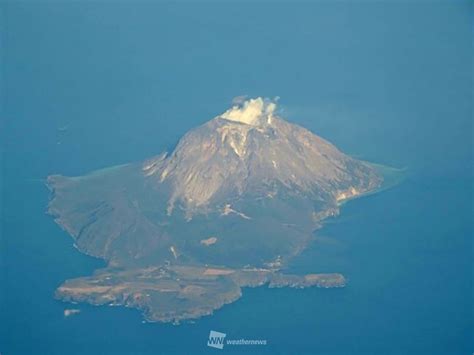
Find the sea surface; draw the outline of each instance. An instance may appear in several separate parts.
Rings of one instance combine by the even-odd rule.
[[[447,3],[426,1],[400,4],[386,2],[278,4],[236,2],[226,7],[216,3],[146,4],[11,2],[1,6],[6,31],[2,38],[5,98],[0,138],[2,142],[0,272],[0,354],[181,354],[220,353],[206,345],[210,330],[226,333],[228,339],[265,339],[267,346],[226,346],[222,352],[288,354],[473,354],[473,209],[471,65],[472,56],[471,37],[472,5],[468,2]],[[67,304],[54,300],[54,290],[66,279],[90,274],[105,263],[77,252],[70,237],[45,213],[49,195],[43,179],[56,172],[74,177],[104,167],[145,159],[173,147],[182,134],[225,110],[235,95],[281,97],[281,114],[333,142],[346,153],[376,163],[406,169],[407,177],[393,188],[343,204],[340,216],[327,220],[323,228],[315,232],[314,242],[290,266],[290,272],[342,272],[348,279],[347,287],[339,289],[244,289],[241,299],[194,323],[178,325],[142,323],[141,313],[132,309]],[[64,309],[79,308],[81,313],[64,318]]]

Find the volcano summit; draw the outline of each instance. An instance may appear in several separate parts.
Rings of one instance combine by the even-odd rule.
[[[84,253],[107,260],[108,265],[91,276],[68,280],[56,290],[56,297],[68,301],[132,306],[141,309],[148,321],[177,322],[206,315],[241,296],[241,288],[267,284],[271,287],[341,287],[346,284],[342,274],[321,274],[293,275],[284,273],[285,266],[307,246],[323,219],[337,214],[340,202],[379,189],[384,179],[379,169],[368,163],[354,159],[342,153],[334,146],[306,129],[277,117],[275,102],[260,98],[244,101],[204,124],[190,131],[181,139],[173,152],[161,154],[145,161],[101,170],[82,177],[65,177],[57,175],[48,176],[48,186],[52,192],[48,213],[74,238],[77,248]]]

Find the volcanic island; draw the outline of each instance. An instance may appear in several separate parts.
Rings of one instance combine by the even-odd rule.
[[[69,302],[83,302],[95,305],[120,305],[140,309],[147,321],[177,323],[202,317],[240,298],[243,288],[257,286],[304,288],[313,286],[323,288],[344,287],[347,281],[341,273],[317,273],[298,275],[284,272],[289,261],[300,254],[314,238],[314,233],[326,218],[338,215],[341,202],[379,190],[384,184],[384,172],[379,166],[355,159],[339,151],[335,146],[304,128],[286,121],[279,116],[275,101],[256,97],[234,105],[222,114],[185,134],[171,153],[165,152],[144,161],[103,169],[80,177],[48,176],[47,185],[51,192],[48,212],[73,239],[77,249],[83,253],[105,260],[107,266],[87,276],[66,280],[55,292],[55,298]]]

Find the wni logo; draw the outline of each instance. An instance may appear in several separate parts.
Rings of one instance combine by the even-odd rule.
[[[207,344],[210,348],[211,347],[219,349],[223,349],[226,335],[227,334],[223,333],[211,330],[209,336],[209,338]]]

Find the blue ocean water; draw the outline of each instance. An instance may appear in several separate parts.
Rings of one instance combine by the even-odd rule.
[[[210,329],[227,333],[229,339],[267,339],[267,347],[227,346],[225,352],[296,354],[468,354],[474,351],[473,327],[472,164],[471,38],[472,6],[469,2],[365,3],[234,3],[226,6],[213,3],[150,4],[112,3],[6,3],[2,5],[4,100],[2,127],[2,200],[0,259],[0,354],[150,354],[219,352],[205,346]],[[350,280],[345,289],[245,289],[242,299],[193,324],[180,325],[142,324],[139,313],[130,309],[66,304],[53,300],[54,289],[65,279],[88,274],[104,263],[76,252],[71,239],[45,213],[49,194],[42,181],[49,174],[81,175],[94,169],[143,159],[170,148],[184,132],[225,110],[232,97],[243,94],[281,97],[282,115],[332,141],[345,152],[370,161],[408,169],[409,177],[395,188],[345,204],[339,217],[328,221],[315,236],[315,243],[290,265],[294,271],[343,272]],[[80,308],[82,313],[64,319],[65,308]]]

